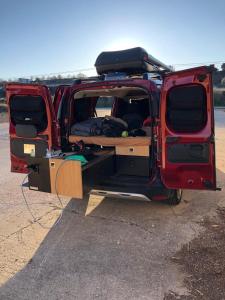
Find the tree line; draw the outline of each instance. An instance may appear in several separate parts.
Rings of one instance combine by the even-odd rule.
[[[36,83],[48,85],[50,86],[50,90],[53,95],[57,86],[61,84],[71,84],[73,83],[75,79],[79,79],[86,78],[86,74],[80,73],[75,76],[73,75],[69,75],[65,76],[59,75],[36,77],[31,77],[30,79],[19,79],[14,81],[19,82],[25,83],[26,80],[30,83]],[[215,105],[220,106],[225,106],[225,64],[224,62],[221,66],[221,70],[218,69],[214,67],[213,74],[214,97],[214,99]],[[4,87],[6,83],[11,82],[13,80],[9,80],[5,81],[0,79],[0,99],[3,99],[5,96],[5,91]],[[106,98],[100,98],[99,101],[98,105],[101,107],[110,107],[111,105],[111,100]]]

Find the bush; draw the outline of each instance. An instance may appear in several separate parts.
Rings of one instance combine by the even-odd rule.
[[[224,91],[220,91],[216,90],[215,92],[214,90],[214,105],[217,106],[225,106],[225,93]]]

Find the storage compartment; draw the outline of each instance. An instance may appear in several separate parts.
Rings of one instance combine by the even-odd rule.
[[[120,146],[116,146],[116,159],[117,173],[123,175],[145,176],[149,176],[150,174],[150,165],[149,150],[149,146],[132,146],[126,147]]]
[[[149,157],[149,147],[147,146],[132,146],[126,147],[120,146],[116,146],[116,155],[122,155],[141,156],[145,156]]]
[[[40,191],[51,193],[57,193],[60,195],[81,199],[83,198],[83,191],[89,191],[93,186],[98,184],[102,180],[115,173],[114,151],[110,150],[103,150],[93,154],[86,165],[82,166],[80,161],[60,158],[35,158],[31,157],[27,158],[28,165],[35,166],[36,170],[31,172],[28,177],[28,184],[30,189]]]
[[[106,74],[112,72],[125,72],[129,74],[138,74],[155,70],[156,68],[160,68],[164,69],[168,71],[171,69],[147,53],[146,50],[140,47],[136,47],[130,49],[115,51],[109,51],[100,53],[96,60],[95,65],[98,74]]]
[[[116,156],[116,160],[117,174],[124,175],[144,176],[149,176],[150,170],[150,164],[149,157],[136,156],[118,155]]]
[[[77,198],[82,199],[83,197],[82,171],[82,169],[81,162],[72,160],[67,160],[51,158],[50,160],[49,158],[50,177],[51,189],[51,193],[58,193],[56,194]]]
[[[44,157],[48,148],[48,144],[47,141],[42,140],[38,139],[34,140],[22,138],[13,138],[15,139],[11,139],[10,144],[11,149],[11,153],[15,156],[22,159],[30,156],[32,154],[31,153],[36,157]]]

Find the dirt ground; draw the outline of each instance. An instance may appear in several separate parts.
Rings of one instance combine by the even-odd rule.
[[[178,299],[185,300],[199,299],[206,300],[212,299],[217,300],[225,299],[225,251],[224,253],[225,245],[225,208],[218,208],[216,217],[212,218],[205,218],[201,223],[205,230],[196,238],[189,243],[182,246],[181,250],[176,253],[172,258],[173,261],[180,266],[182,271],[186,274],[184,281],[184,285],[188,288],[189,295],[180,295],[173,291],[169,291],[164,298],[166,300],[174,300]]]
[[[186,244],[184,244],[181,248],[171,259],[175,264],[177,264],[185,275],[184,282],[184,286],[188,289],[188,294],[183,295],[170,290],[165,296],[164,300],[173,300],[177,299],[184,300],[200,299],[209,300],[220,300],[225,299],[225,228],[225,201],[222,197],[215,212],[211,216],[207,215],[202,218],[199,223],[203,230],[198,236]],[[223,115],[224,111],[220,110],[219,112],[216,112],[217,122],[216,134],[217,148],[217,167],[224,172],[225,166],[225,157],[224,153],[225,145],[225,131],[223,127]],[[225,183],[223,179],[218,173],[218,181],[220,186],[224,189]]]
[[[7,111],[7,107],[5,103],[0,103],[0,123],[3,123],[8,121]]]
[[[34,221],[26,207],[21,191],[20,185],[24,178],[24,175],[10,173],[8,132],[8,125],[4,122],[0,127],[0,276],[0,299],[12,300],[49,299],[102,299],[130,299],[158,300],[167,299],[223,299],[224,278],[223,251],[219,251],[224,245],[224,221],[225,192],[185,191],[183,203],[176,207],[170,207],[162,203],[144,202],[127,200],[105,199],[97,197],[86,197],[82,200],[63,198],[63,205],[67,207],[62,214],[59,221],[55,223],[62,212],[56,196],[25,190],[25,196],[36,219]],[[225,179],[225,137],[225,111],[217,110],[216,117],[217,168],[218,185],[224,187]]]

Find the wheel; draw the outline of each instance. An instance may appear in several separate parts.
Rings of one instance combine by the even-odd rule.
[[[169,196],[167,200],[167,203],[170,205],[177,205],[181,202],[182,198],[182,193],[183,193],[181,189],[177,189],[179,190],[172,190],[169,192]]]

